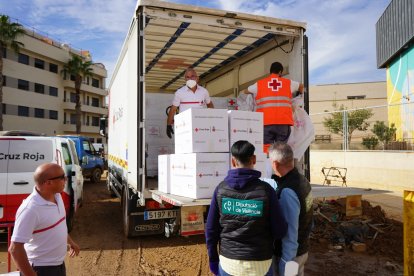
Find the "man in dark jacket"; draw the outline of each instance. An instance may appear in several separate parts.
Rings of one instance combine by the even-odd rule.
[[[280,243],[276,243],[276,259],[280,259],[279,264],[274,263],[275,268],[279,267],[279,275],[285,275],[285,268],[286,262],[294,261],[299,264],[298,276],[304,275],[304,266],[308,258],[309,242],[309,236],[312,228],[313,220],[313,211],[312,207],[313,201],[310,183],[294,166],[294,158],[292,150],[288,144],[281,142],[277,142],[269,147],[269,157],[272,163],[272,167],[275,173],[272,177],[277,183],[277,194],[283,214],[287,221],[288,225],[288,231],[286,235]]]
[[[232,164],[236,169],[229,170],[227,177],[216,187],[210,206],[206,227],[206,240],[211,271],[216,275],[264,275],[269,271],[273,253],[273,241],[282,238],[287,230],[286,222],[281,212],[275,191],[265,182],[259,180],[261,173],[253,169],[257,159],[254,153],[255,147],[247,141],[238,141],[231,146]],[[219,243],[219,254],[216,248]]]

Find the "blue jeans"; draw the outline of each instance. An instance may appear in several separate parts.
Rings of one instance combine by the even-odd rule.
[[[219,264],[219,272],[218,276],[233,276],[229,274],[222,269],[221,264]]]

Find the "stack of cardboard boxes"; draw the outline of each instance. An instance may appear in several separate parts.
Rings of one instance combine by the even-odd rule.
[[[190,109],[175,116],[174,120],[175,144],[175,154],[158,156],[158,175],[159,191],[196,199],[212,197],[215,188],[225,177],[231,166],[229,150],[232,144],[239,140],[247,140],[255,146],[257,159],[256,168],[264,174],[266,170],[265,161],[267,157],[263,153],[263,118],[262,113],[221,109]]]

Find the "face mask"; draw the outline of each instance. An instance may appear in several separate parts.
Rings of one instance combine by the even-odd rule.
[[[188,81],[187,79],[186,86],[189,87],[191,89],[195,87],[197,84],[198,83],[194,80],[190,79]]]

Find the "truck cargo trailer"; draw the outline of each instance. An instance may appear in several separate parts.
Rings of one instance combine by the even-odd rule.
[[[307,38],[304,34],[306,27],[305,23],[256,15],[150,0],[138,2],[109,86],[108,149],[108,188],[111,193],[121,198],[124,234],[128,237],[153,234],[170,234],[176,232],[183,234],[196,234],[202,232],[204,220],[199,216],[208,209],[210,199],[195,200],[159,192],[156,178],[148,178],[156,175],[156,162],[158,155],[172,153],[174,148],[173,141],[168,138],[165,133],[167,119],[166,112],[175,91],[185,84],[184,73],[188,67],[194,67],[200,78],[200,84],[205,87],[213,98],[237,98],[240,92],[259,79],[268,76],[270,65],[277,60],[284,65],[284,76],[305,84],[305,111],[308,107],[308,96],[306,92],[308,87]],[[309,170],[307,154],[302,161],[302,167],[307,175]],[[194,221],[201,227],[184,229],[182,220],[186,220],[186,227]]]

